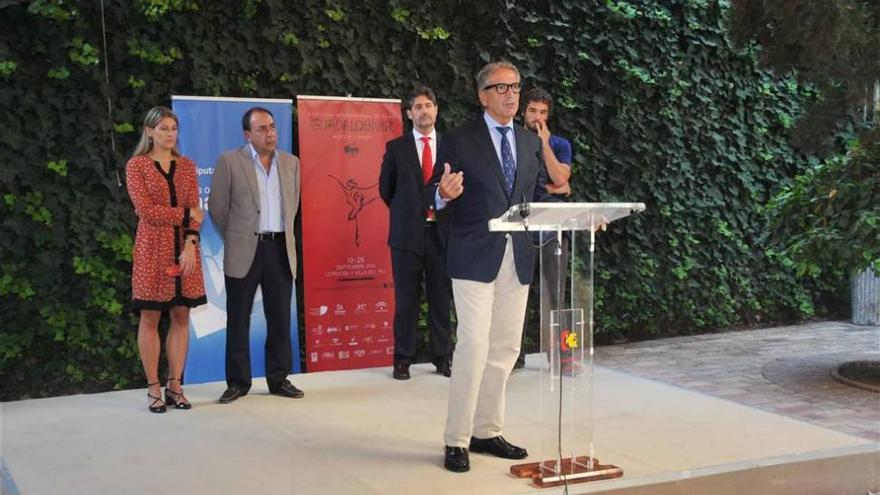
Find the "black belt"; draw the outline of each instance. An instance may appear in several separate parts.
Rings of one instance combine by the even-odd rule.
[[[259,241],[267,241],[279,239],[283,239],[286,233],[283,232],[259,232],[255,234]]]

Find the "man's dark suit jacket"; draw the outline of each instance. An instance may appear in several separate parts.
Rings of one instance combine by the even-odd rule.
[[[444,163],[449,163],[453,172],[463,171],[463,193],[457,198],[448,202],[443,211],[448,215],[447,270],[450,278],[486,282],[494,281],[501,266],[506,242],[506,232],[489,232],[488,221],[501,215],[514,204],[535,201],[546,201],[546,170],[541,150],[541,142],[537,135],[514,124],[516,147],[516,174],[512,195],[507,195],[504,176],[482,113],[477,119],[446,134],[438,147],[438,154],[430,184],[426,192],[426,201],[433,205],[436,191],[444,169]],[[516,269],[519,281],[524,284],[530,284],[533,277],[536,250],[525,232],[512,232],[512,238]]]
[[[380,174],[379,187],[380,196],[390,209],[390,222],[388,245],[395,249],[421,253],[424,249],[425,238],[423,234],[426,220],[425,191],[421,166],[421,160],[418,155],[414,135],[409,131],[404,135],[392,140],[387,143]],[[441,240],[445,238],[445,213],[440,211],[436,218]],[[442,141],[438,136],[437,149]],[[428,207],[433,208],[433,201]]]

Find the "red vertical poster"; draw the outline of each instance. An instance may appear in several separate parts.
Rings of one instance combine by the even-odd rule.
[[[299,96],[297,106],[302,186],[302,227],[306,357],[307,371],[350,369],[391,365],[393,361],[393,281],[389,249],[387,245],[388,210],[379,196],[378,180],[386,142],[402,134],[400,100]]]

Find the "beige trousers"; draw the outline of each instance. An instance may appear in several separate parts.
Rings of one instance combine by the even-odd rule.
[[[457,342],[454,353],[449,393],[447,421],[444,436],[445,445],[453,447],[468,447],[471,437],[489,438],[501,435],[504,420],[506,383],[520,350],[522,329],[528,296],[529,286],[519,282],[516,272],[511,241],[508,239],[503,260],[496,279],[489,283],[458,279],[451,279],[457,316]]]

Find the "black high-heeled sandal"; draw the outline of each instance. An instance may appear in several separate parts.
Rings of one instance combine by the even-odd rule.
[[[149,411],[153,413],[165,413],[167,409],[165,404],[163,402],[161,397],[150,394],[148,388],[147,397],[153,401],[148,406]],[[160,382],[156,382],[154,383],[148,383],[148,387],[160,385]]]
[[[192,406],[183,394],[183,389],[181,388],[180,392],[175,392],[166,385],[165,394],[165,404],[169,406],[173,405],[175,409],[184,410],[188,410],[192,408]],[[180,382],[180,378],[175,378],[169,377],[167,381],[176,381]]]

